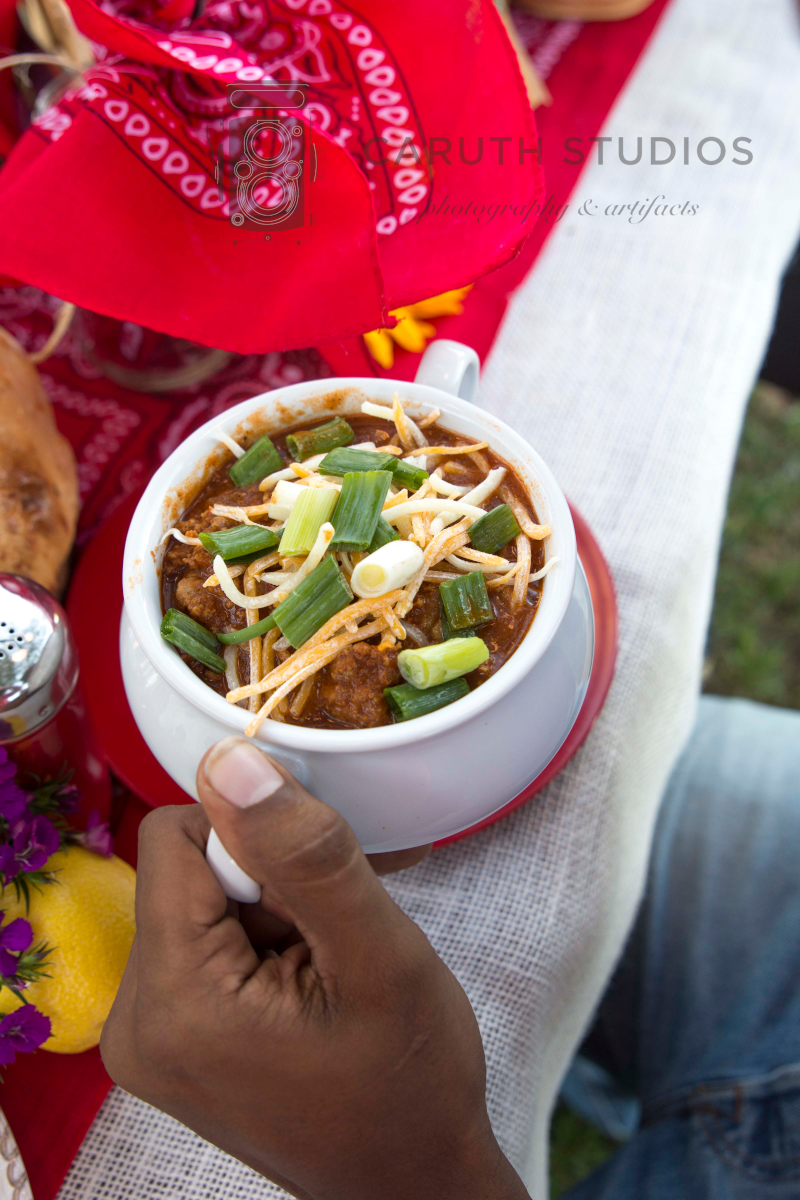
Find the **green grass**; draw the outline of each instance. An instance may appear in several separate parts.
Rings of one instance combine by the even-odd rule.
[[[550,1135],[550,1198],[558,1197],[587,1176],[606,1161],[617,1147],[616,1143],[569,1109],[566,1105],[559,1103],[553,1116]]]
[[[740,696],[775,705],[800,709],[800,401],[771,385],[762,383],[756,388],[748,410],[730,494],[707,650],[704,690],[714,694]]]
[[[770,384],[760,383],[755,389],[747,413],[731,488],[704,669],[704,690],[713,694],[739,696],[786,707],[800,708],[800,401]],[[609,1159],[617,1145],[560,1103],[552,1119],[550,1147],[550,1197],[559,1197]]]

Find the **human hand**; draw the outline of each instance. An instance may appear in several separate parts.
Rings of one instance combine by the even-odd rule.
[[[119,1085],[175,1117],[302,1200],[517,1200],[528,1194],[494,1140],[485,1105],[485,1065],[478,1027],[464,992],[419,929],[386,894],[345,822],[252,744],[232,737],[212,748],[197,771],[200,806],[160,809],[142,822],[137,887],[137,935],[125,975],[100,1043],[105,1066]],[[262,887],[261,904],[240,907],[228,902],[204,858],[210,819],[228,852]]]

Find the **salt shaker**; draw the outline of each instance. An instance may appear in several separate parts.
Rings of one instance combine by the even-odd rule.
[[[93,809],[104,819],[109,816],[111,795],[110,778],[89,717],[80,682],[77,650],[64,609],[42,586],[22,576],[0,573],[0,743],[20,770],[22,787],[26,784],[25,773],[51,779],[71,769],[72,781],[82,793],[83,801],[76,825]]]

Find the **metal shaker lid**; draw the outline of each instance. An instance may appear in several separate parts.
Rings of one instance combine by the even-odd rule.
[[[64,610],[42,586],[22,576],[0,573],[0,743],[8,743],[33,732],[52,718],[67,700],[79,676],[77,653]]]

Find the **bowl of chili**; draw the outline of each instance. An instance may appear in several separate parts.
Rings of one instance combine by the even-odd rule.
[[[592,652],[548,654],[574,599],[577,559],[574,528],[565,498],[547,465],[517,433],[473,403],[476,359],[465,347],[439,342],[432,345],[415,382],[351,378],[298,384],[247,400],[195,431],[166,460],[146,489],[129,528],[124,557],[123,677],[135,717],[152,751],[177,782],[193,795],[196,764],[210,743],[234,732],[259,739],[314,792],[344,814],[368,851],[398,849],[447,836],[491,814],[540,771],[566,735],[584,690]]]

